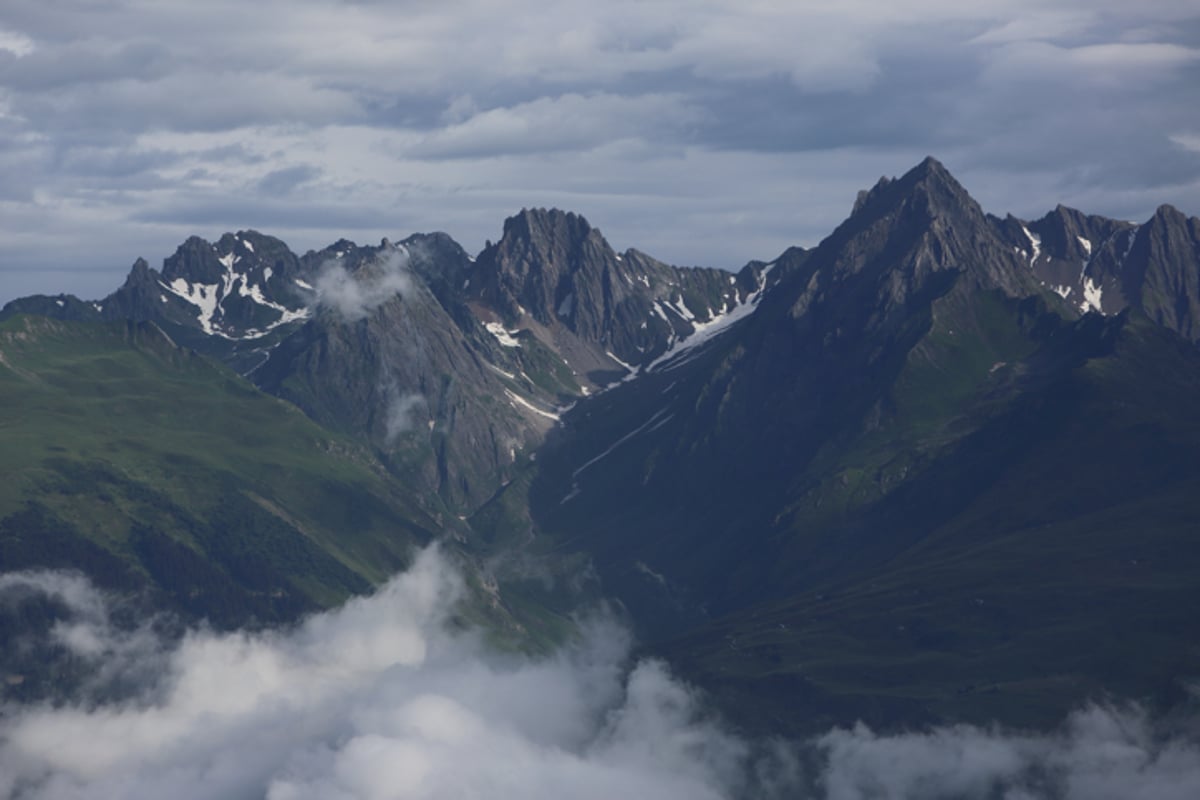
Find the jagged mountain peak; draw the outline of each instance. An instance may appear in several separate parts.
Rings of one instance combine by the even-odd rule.
[[[1121,273],[1125,289],[1125,297],[1159,324],[1177,331],[1193,341],[1200,341],[1200,219],[1190,218],[1171,205],[1161,205],[1149,220],[1128,237],[1121,263]]]
[[[1099,247],[1117,232],[1129,227],[1128,223],[1086,214],[1076,209],[1060,204],[1040,218],[1029,221],[1023,220],[1010,213],[1001,218],[988,214],[987,218],[994,228],[1008,245],[1024,252],[1021,256],[1035,267],[1047,260],[1085,259],[1090,256],[1093,247]]]
[[[1035,277],[1022,270],[1018,251],[1003,242],[981,207],[940,162],[930,156],[898,178],[882,178],[871,190],[859,194],[853,213],[817,248],[809,265],[819,274],[812,284],[804,274],[795,278],[798,311],[825,294],[832,285],[851,278],[876,283],[871,302],[881,308],[903,309],[909,296],[935,273],[966,273],[974,285],[997,288],[1014,297],[1040,293]],[[1015,220],[1012,226],[1019,232],[1023,224]]]
[[[870,201],[873,197],[877,197],[879,193],[887,187],[894,179],[887,176],[881,176],[871,189],[863,189],[858,192],[851,214],[853,216],[858,214]]]
[[[231,233],[227,232],[222,235],[214,245],[218,252],[225,254],[234,253],[242,256],[255,255],[264,256],[287,250],[287,245],[281,240],[253,229],[247,229]]]
[[[132,293],[151,294],[157,293],[160,276],[158,272],[152,268],[144,258],[139,257],[134,261],[124,283],[116,293],[116,296],[124,296]]]
[[[586,238],[594,229],[582,215],[556,208],[523,208],[519,213],[505,220],[504,227],[504,237],[562,238],[569,241]]]
[[[957,214],[965,212],[983,218],[983,212],[967,191],[941,163],[932,157],[927,158],[889,186],[898,193],[909,196],[933,217],[948,214]]]
[[[504,232],[500,241],[485,248],[476,261],[471,278],[474,296],[512,322],[527,313],[543,325],[553,325],[565,297],[573,291],[574,278],[581,273],[595,279],[617,262],[618,257],[597,229],[592,228],[583,216],[557,209],[524,209],[504,222]]]
[[[1189,217],[1180,210],[1169,204],[1161,204],[1155,211],[1148,224],[1187,224]],[[1197,218],[1193,217],[1189,219],[1195,220]]]
[[[464,255],[466,252],[452,236],[442,231],[433,231],[426,233],[415,233],[404,239],[402,242],[406,247],[410,247],[424,245],[434,245],[453,249],[457,252],[462,252]]]
[[[144,258],[138,257],[131,266],[130,272],[126,280],[127,285],[131,281],[139,280],[145,277],[149,277],[152,269]]]
[[[1047,224],[1054,224],[1066,227],[1081,227],[1088,216],[1078,210],[1064,205],[1060,203],[1056,205],[1054,209],[1046,214],[1039,222],[1043,222]]]
[[[841,227],[857,229],[877,223],[880,219],[899,219],[908,224],[922,225],[935,220],[957,220],[959,225],[967,217],[973,222],[982,222],[985,216],[978,204],[942,163],[930,156],[898,178],[882,177],[871,189],[859,192],[851,216]]]
[[[201,237],[192,235],[178,246],[174,254],[163,261],[162,277],[168,282],[178,278],[206,283],[216,283],[225,270],[220,263],[214,245]]]
[[[331,252],[343,252],[360,249],[358,244],[345,238],[342,238],[318,252],[322,253]]]
[[[479,321],[497,335],[501,344],[517,352],[519,358],[537,360],[536,349],[547,350],[567,367],[571,377],[564,385],[579,384],[567,394],[603,387],[649,364],[702,325],[737,309],[758,287],[756,280],[740,281],[728,272],[712,269],[674,267],[632,249],[619,254],[582,215],[557,209],[527,208],[505,221],[502,240],[484,247],[462,283],[470,306]],[[530,352],[518,351],[511,337],[525,331]]]
[[[928,155],[905,175],[917,174],[927,176],[931,176],[935,175],[941,178],[947,178],[953,180],[953,177],[943,163],[931,155]]]
[[[879,198],[890,190],[894,193],[911,193],[915,188],[944,187],[953,195],[966,194],[965,190],[942,163],[932,156],[927,157],[899,178],[882,175],[872,188],[861,190],[858,194],[853,213],[858,213],[870,200]]]
[[[571,274],[598,258],[611,258],[616,255],[599,230],[592,227],[582,215],[557,209],[526,209],[505,220],[502,239],[494,246],[503,261],[525,262],[513,264],[519,268],[534,269],[557,268]]]

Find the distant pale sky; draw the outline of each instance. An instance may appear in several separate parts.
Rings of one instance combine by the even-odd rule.
[[[684,1],[308,0],[4,0],[0,5],[0,301],[35,292],[100,296],[117,287],[137,256],[158,265],[190,234],[215,239],[224,231],[252,228],[281,237],[300,253],[344,237],[363,243],[441,229],[475,253],[521,207],[554,206],[584,214],[618,250],[634,246],[668,262],[737,268],[752,258],[770,259],[791,244],[814,245],[848,214],[857,191],[934,155],[993,213],[1037,217],[1059,204],[1139,222],[1163,202],[1200,215],[1200,8],[1194,0],[840,0],[688,0]]]

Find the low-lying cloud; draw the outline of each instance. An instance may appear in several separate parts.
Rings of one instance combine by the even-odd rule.
[[[849,800],[859,798],[923,798],[927,797],[1090,800],[1141,798],[1148,800],[1181,800],[1200,796],[1200,747],[1195,740],[1167,736],[1139,707],[1092,706],[1074,713],[1059,732],[1033,735],[967,726],[952,726],[925,732],[891,736],[877,735],[864,726],[830,731],[815,742],[825,759],[821,783],[827,800]]]
[[[694,696],[657,662],[642,662],[626,673],[628,638],[618,627],[591,625],[580,643],[551,658],[534,660],[491,653],[473,633],[450,633],[445,624],[463,590],[461,578],[435,549],[422,554],[412,568],[373,595],[311,618],[291,631],[221,634],[197,629],[163,650],[162,671],[145,695],[125,702],[9,707],[0,726],[0,798],[267,797],[272,799],[422,797],[615,797],[712,798],[727,796],[746,746],[700,718]],[[59,598],[73,610],[74,624],[101,638],[112,635],[97,615],[98,596],[86,592]],[[83,636],[60,637],[84,659],[101,652]]]
[[[353,271],[347,270],[345,266],[337,260],[330,261],[323,266],[314,284],[318,306],[332,310],[347,322],[354,322],[366,317],[381,305],[399,295],[404,296],[413,291],[413,282],[408,270],[408,255],[406,250],[398,249],[388,252],[373,263],[364,265]]]
[[[122,633],[108,619],[105,599],[81,579],[41,573],[0,578],[0,598],[14,591],[46,593],[71,612],[46,634],[99,668],[135,670],[130,654],[155,667],[140,695],[119,701],[85,700],[64,704],[8,705],[0,718],[0,798],[263,797],[275,800],[382,798],[723,798],[727,797],[894,798],[1189,798],[1200,796],[1200,749],[1192,739],[1167,737],[1138,709],[1091,708],[1077,713],[1059,733],[1034,736],[961,726],[896,736],[878,736],[863,726],[835,730],[806,743],[766,746],[740,739],[705,714],[696,694],[657,660],[629,664],[629,637],[612,623],[587,624],[579,642],[541,659],[496,653],[475,633],[447,627],[465,583],[446,558],[433,548],[376,593],[282,631],[222,634],[197,629],[167,644],[143,630]]]

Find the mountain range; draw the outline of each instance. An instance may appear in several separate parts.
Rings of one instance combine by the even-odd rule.
[[[987,215],[941,164],[932,158],[859,194],[847,219],[822,242],[730,271],[668,265],[634,249],[618,253],[579,214],[530,208],[505,221],[501,238],[473,256],[441,232],[363,247],[345,240],[304,255],[255,230],[185,241],[157,270],[138,258],[121,288],[94,303],[68,295],[19,298],[0,310],[0,470],[0,562],[7,568],[74,566],[151,604],[229,625],[282,621],[368,588],[405,563],[417,544],[447,540],[475,572],[474,613],[515,641],[546,642],[567,634],[572,609],[602,596],[615,598],[647,651],[663,656],[746,729],[797,735],[859,718],[887,727],[957,719],[1048,726],[1082,700],[1111,694],[1178,708],[1199,668],[1194,609],[1200,606],[1200,422],[1200,221],[1165,205],[1141,225],[1058,207],[1037,221]],[[12,639],[50,607],[0,617],[0,635]],[[0,666],[35,695],[27,657]]]

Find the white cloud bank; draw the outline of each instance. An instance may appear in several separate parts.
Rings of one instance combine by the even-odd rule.
[[[451,632],[445,624],[463,587],[458,575],[434,549],[371,597],[357,599],[287,631],[223,634],[194,630],[175,645],[156,644],[146,631],[118,634],[109,623],[101,597],[82,581],[43,573],[0,578],[0,595],[15,588],[52,594],[74,614],[51,635],[97,665],[125,669],[150,662],[160,673],[140,697],[118,703],[9,706],[0,717],[0,798],[241,798],[352,800],[372,798],[621,798],[820,797],[836,800],[856,798],[1193,798],[1200,795],[1200,749],[1183,739],[1163,739],[1141,712],[1093,708],[1075,715],[1062,733],[1025,737],[963,726],[900,736],[877,736],[864,727],[834,731],[804,745],[806,759],[793,758],[781,748],[755,747],[706,720],[694,694],[656,661],[643,661],[627,671],[628,637],[611,625],[593,625],[582,642],[542,661],[491,653],[473,633]],[[800,762],[818,765],[805,784],[797,768]]]
[[[0,724],[0,798],[268,797],[277,800],[305,798],[564,797],[716,798],[730,792],[747,749],[741,742],[698,720],[692,695],[655,662],[644,662],[625,676],[626,636],[612,627],[596,626],[583,644],[552,659],[533,661],[488,654],[473,634],[449,634],[444,623],[461,591],[461,580],[436,551],[426,551],[411,569],[368,598],[357,599],[286,632],[219,634],[195,630],[165,656],[162,679],[142,697],[124,704],[11,707]],[[83,657],[99,653],[93,639],[112,636],[95,594],[79,583],[42,575],[19,582],[51,592],[77,613],[72,628],[88,628],[91,636],[54,634]]]

